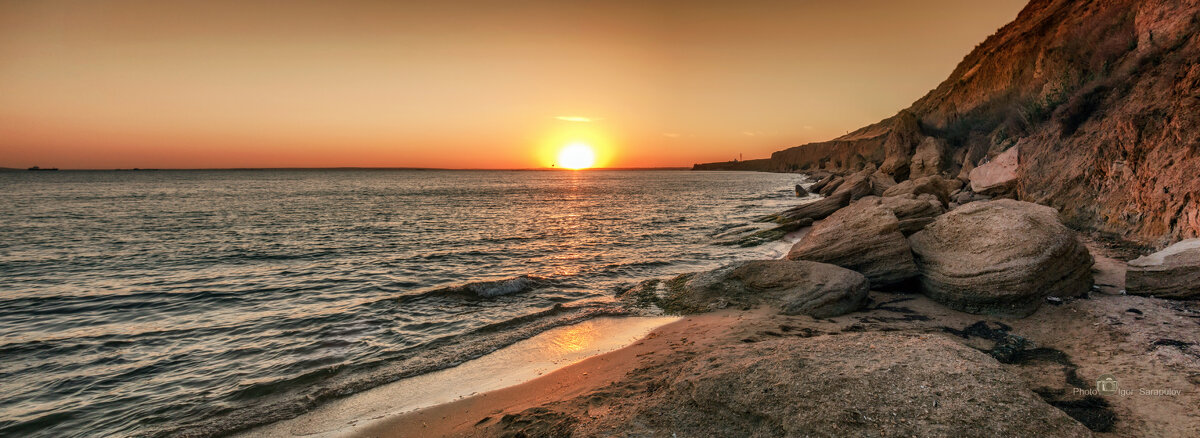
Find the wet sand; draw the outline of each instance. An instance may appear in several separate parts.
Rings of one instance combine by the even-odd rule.
[[[243,437],[280,437],[289,436],[334,437],[360,434],[380,418],[391,418],[410,411],[448,403],[477,394],[498,390],[532,380],[564,366],[629,345],[659,327],[680,319],[676,317],[604,317],[569,326],[556,328],[455,367],[399,381],[331,402],[314,411],[296,418],[268,425],[237,435]]]

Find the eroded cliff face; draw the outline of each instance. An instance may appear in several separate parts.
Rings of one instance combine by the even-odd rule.
[[[1110,233],[1140,243],[1159,246],[1185,238],[1200,236],[1200,0],[1034,0],[1010,23],[976,47],[938,87],[895,116],[833,140],[790,148],[771,155],[772,171],[830,170],[851,172],[873,164],[902,182],[914,171],[966,178],[971,169],[1013,147],[1020,148],[1018,198],[1057,207],[1069,224],[1078,228]]]

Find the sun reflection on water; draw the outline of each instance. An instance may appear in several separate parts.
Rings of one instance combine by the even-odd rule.
[[[558,333],[550,340],[548,348],[554,352],[567,353],[581,351],[597,341],[600,335],[596,329],[596,325],[590,322],[585,322],[568,328]]]

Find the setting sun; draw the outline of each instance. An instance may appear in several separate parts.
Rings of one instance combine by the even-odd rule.
[[[559,167],[569,169],[583,169],[592,167],[595,163],[595,154],[591,146],[581,143],[573,143],[564,147],[559,154],[557,163]]]

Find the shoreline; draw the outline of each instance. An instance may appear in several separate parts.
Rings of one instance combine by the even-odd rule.
[[[231,435],[238,437],[264,437],[287,436],[333,437],[354,436],[377,421],[414,411],[443,405],[477,395],[521,385],[582,361],[626,347],[662,326],[672,324],[680,318],[668,316],[632,317],[598,317],[574,324],[551,329],[478,358],[466,361],[453,367],[397,381],[326,403],[314,410],[294,418],[264,425]]]
[[[1097,289],[1090,298],[1074,299],[1060,305],[1045,305],[1026,318],[989,317],[953,311],[921,295],[871,291],[871,305],[861,311],[831,318],[780,315],[769,306],[695,314],[658,328],[632,345],[586,359],[524,383],[401,414],[382,417],[346,436],[361,437],[439,437],[520,435],[556,436],[573,431],[586,437],[623,433],[604,421],[610,417],[621,418],[631,405],[666,413],[652,401],[671,374],[678,373],[699,357],[725,357],[739,347],[799,343],[840,352],[865,336],[886,335],[924,339],[909,347],[941,342],[986,352],[999,349],[999,344],[968,333],[979,324],[1029,339],[1040,350],[1060,359],[1033,359],[1008,362],[986,359],[999,369],[976,371],[968,364],[965,373],[975,378],[1004,377],[1003,394],[1019,397],[1018,408],[1037,413],[1028,422],[1049,421],[1060,435],[1127,437],[1152,435],[1189,436],[1200,434],[1200,416],[1192,408],[1200,403],[1200,357],[1156,340],[1172,339],[1197,345],[1200,335],[1194,329],[1199,305],[1121,294],[1124,262],[1096,241],[1087,241],[1096,258]],[[1076,380],[1090,384],[1097,376],[1113,372],[1122,378],[1122,388],[1173,389],[1172,396],[1146,396],[1078,398]],[[976,404],[989,401],[977,384],[959,385],[953,381],[931,383],[940,390],[942,407],[986,410]],[[859,409],[898,409],[912,402],[890,391],[866,391],[888,399]],[[987,435],[995,425],[970,422],[950,423],[968,436]],[[871,426],[901,430],[922,418],[896,418]],[[1070,414],[1088,427],[1105,429],[1090,433],[1066,416]],[[855,433],[855,429],[836,431],[837,423],[821,434]],[[937,369],[936,357],[914,367]],[[1131,351],[1145,351],[1147,355],[1120,354]],[[814,382],[828,377],[808,376]],[[870,343],[871,350],[884,345]]]

